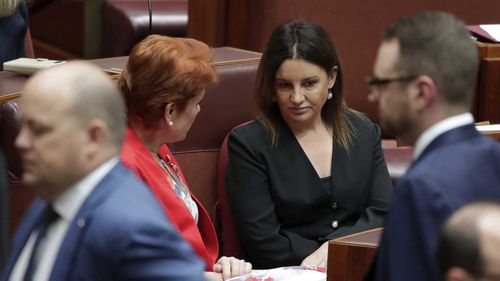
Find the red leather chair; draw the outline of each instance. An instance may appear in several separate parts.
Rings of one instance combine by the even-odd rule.
[[[120,56],[128,55],[131,48],[138,42],[151,33],[167,35],[177,37],[185,37],[187,33],[188,13],[188,0],[152,0],[152,30],[149,30],[148,0],[102,0],[102,5],[96,6],[97,1],[73,0],[30,0],[30,27],[34,45],[37,56],[56,59],[89,58]]]
[[[227,256],[233,256],[239,258],[244,258],[244,255],[238,232],[234,223],[231,210],[228,203],[225,185],[225,180],[226,168],[228,161],[228,146],[227,148],[229,133],[225,138],[220,148],[217,169],[217,178],[216,182],[217,186],[217,200],[215,206],[215,222],[218,229],[220,246],[222,255]],[[247,121],[235,127],[237,128],[252,121]]]

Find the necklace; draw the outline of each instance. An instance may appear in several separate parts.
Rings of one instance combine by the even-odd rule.
[[[198,222],[198,208],[196,204],[192,198],[190,193],[185,183],[184,183],[177,167],[171,160],[170,156],[167,153],[167,162],[159,155],[157,155],[162,168],[166,171],[168,175],[172,180],[173,184],[171,185],[173,190],[177,195],[184,203],[193,217],[196,222]]]

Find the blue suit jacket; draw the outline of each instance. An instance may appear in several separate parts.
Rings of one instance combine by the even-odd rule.
[[[196,258],[193,251],[183,240],[167,219],[159,204],[146,186],[136,178],[132,172],[127,169],[120,163],[99,183],[80,208],[70,226],[61,246],[49,280],[154,280],[205,280],[202,273],[204,266],[202,262]],[[13,250],[2,280],[8,280],[14,265],[46,205],[42,200],[36,200],[29,209],[15,235],[13,243]]]
[[[466,125],[449,131],[439,136],[427,147],[419,158],[412,164],[404,178],[396,185],[392,207],[387,218],[381,241],[372,270],[367,279],[388,281],[399,280],[409,281],[438,280],[437,275],[434,255],[439,229],[452,212],[464,205],[474,201],[488,199],[500,199],[500,147],[498,143],[479,134],[473,125]]]

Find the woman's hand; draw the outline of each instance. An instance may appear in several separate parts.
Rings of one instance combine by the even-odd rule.
[[[232,257],[227,257],[223,256],[214,264],[213,268],[214,272],[222,274],[222,280],[227,280],[233,277],[245,274],[250,273],[252,269],[252,265],[248,262]]]
[[[328,241],[324,243],[319,247],[319,248],[303,260],[301,264],[303,266],[312,266],[323,267],[326,271],[327,266],[328,248]]]

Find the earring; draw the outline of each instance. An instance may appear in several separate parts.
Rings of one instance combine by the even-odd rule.
[[[328,90],[327,99],[328,100],[332,99],[333,95],[332,89],[331,88]]]
[[[173,126],[173,121],[169,121],[168,124],[169,126]]]

